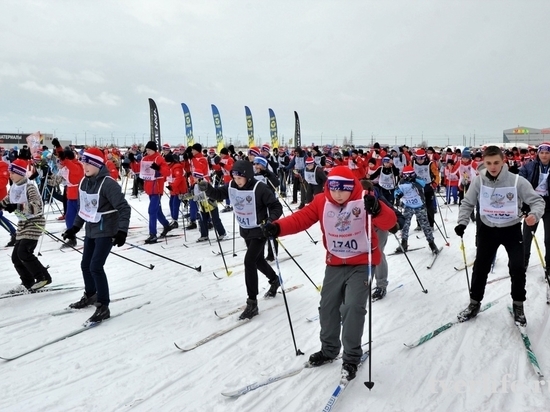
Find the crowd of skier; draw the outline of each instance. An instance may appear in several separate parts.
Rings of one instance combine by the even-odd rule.
[[[246,294],[246,306],[239,319],[250,319],[258,314],[258,270],[266,276],[270,285],[264,297],[275,297],[281,283],[269,262],[276,258],[278,250],[277,238],[304,231],[319,221],[326,251],[326,267],[319,309],[321,350],[309,358],[310,365],[317,366],[334,361],[343,345],[343,373],[349,380],[354,378],[363,352],[361,346],[367,301],[383,299],[387,293],[388,267],[384,250],[389,234],[401,236],[396,253],[407,253],[412,217],[416,217],[416,230],[423,232],[435,260],[442,249],[436,245],[434,235],[441,230],[435,219],[440,201],[448,207],[457,203],[460,211],[455,231],[461,238],[470,222],[476,222],[477,247],[468,307],[457,315],[462,322],[478,315],[492,261],[499,246],[503,245],[508,253],[514,316],[518,325],[527,325],[522,303],[526,300],[525,282],[531,243],[539,221],[544,221],[546,251],[550,246],[549,182],[550,142],[528,149],[503,150],[496,146],[485,147],[481,150],[424,147],[410,148],[405,145],[389,147],[376,143],[368,150],[330,145],[292,148],[264,145],[239,151],[232,146],[221,148],[204,148],[198,142],[188,147],[148,142],[144,147],[135,144],[126,149],[89,147],[79,150],[72,146],[64,147],[54,138],[52,148],[44,147],[33,152],[27,147],[5,151],[0,162],[0,224],[9,234],[8,247],[13,247],[12,262],[22,284],[10,293],[34,292],[50,284],[53,280],[34,252],[41,235],[47,233],[44,206],[55,204],[65,225],[62,247],[77,247],[77,233],[86,225],[81,266],[85,289],[82,299],[69,306],[77,309],[95,304],[97,310],[88,322],[99,322],[109,318],[109,289],[104,265],[112,247],[125,245],[132,207],[125,197],[128,181],[132,181],[131,198],[148,197],[148,237],[142,241],[150,246],[178,229],[180,218],[185,231],[199,231],[196,242],[221,241],[230,237],[218,213],[233,213],[247,248],[244,260]],[[283,205],[296,205],[291,215],[283,217]],[[18,220],[16,228],[3,212],[15,213]],[[546,255],[545,268],[550,264],[550,255]]]

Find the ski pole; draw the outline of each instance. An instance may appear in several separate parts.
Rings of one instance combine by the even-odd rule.
[[[545,278],[547,278],[545,261],[542,255],[542,253],[539,246],[538,241],[535,235],[535,230],[531,231],[532,237],[536,247],[539,258],[541,262],[542,267],[545,273]],[[550,287],[550,282],[549,285]]]
[[[435,220],[434,218],[434,223],[435,225],[438,229],[440,233],[446,242],[445,244],[446,246],[450,246],[450,244],[446,237],[441,230],[440,226],[439,226]]]
[[[371,212],[367,214],[368,237],[369,241],[368,246],[368,292],[369,310],[368,308],[369,316],[369,353],[368,357],[369,363],[369,380],[363,383],[370,391],[374,385],[374,383],[372,380],[372,281],[373,277],[372,258],[372,217]]]
[[[49,214],[50,208],[51,210],[51,205],[53,197],[53,190],[49,190],[50,197],[49,200],[47,210],[45,214],[45,215]],[[42,234],[40,244],[37,253],[38,256],[42,256],[41,251],[42,246],[44,238],[44,237]],[[44,186],[45,187],[47,187],[47,179]]]
[[[437,200],[437,196],[435,199],[437,207],[438,207],[440,217],[444,231],[445,232],[444,239],[448,239],[448,235],[446,231],[446,226],[445,226],[442,214],[441,209]],[[447,246],[449,246],[449,244],[447,241]],[[441,231],[438,225],[438,229]],[[434,219],[434,224],[435,222],[435,217]],[[443,236],[443,233],[442,234]]]
[[[127,242],[125,243],[133,247],[151,254],[155,256],[160,257],[164,259],[191,269],[193,269],[199,272],[201,271],[201,266],[195,267],[188,265],[170,258],[152,251],[144,248],[138,245]]]
[[[134,207],[129,203],[129,204],[132,209],[133,210],[139,215],[148,223],[150,221]]]
[[[423,294],[424,293],[428,293],[428,290],[424,288],[414,267],[407,254],[398,238],[396,234],[394,232],[394,236],[406,258],[422,289]]]
[[[297,347],[295,336],[294,332],[290,313],[287,300],[282,277],[279,265],[278,256],[276,252],[274,242],[272,236],[268,240],[270,243],[273,250],[274,255],[281,289],[283,296],[284,301],[287,315],[294,345],[295,351],[296,356],[303,355],[305,354],[299,349]]]
[[[290,253],[287,248],[281,242],[278,238],[276,239],[278,243],[284,250],[287,254],[294,262],[304,274],[317,290],[319,293],[321,290],[321,286],[316,285],[315,283],[308,275],[305,271],[296,260]]]
[[[219,248],[220,252],[224,265],[226,271],[226,275],[229,277],[232,273],[232,271],[228,270],[227,264],[225,258],[220,239],[216,229],[214,225],[214,231]],[[208,213],[212,224],[214,224],[211,210],[208,207]],[[208,200],[205,200],[206,205],[210,206]],[[205,205],[202,206],[205,207]]]
[[[460,247],[462,251],[465,268],[465,270],[467,281],[468,289],[469,295],[471,291],[470,288],[470,283],[468,270],[466,254],[464,242],[462,235],[461,238],[461,245]]]
[[[233,257],[236,257],[237,255],[235,251],[235,240],[236,236],[235,227],[236,223],[235,225],[236,217],[234,211],[233,214],[233,237],[232,241],[233,253]]]

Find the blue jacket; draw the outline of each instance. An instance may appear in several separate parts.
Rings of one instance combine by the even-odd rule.
[[[523,177],[528,180],[531,184],[534,189],[538,186],[540,173],[542,165],[540,161],[537,156],[537,159],[533,161],[527,163],[519,169],[519,175]],[[549,175],[549,179],[547,179],[547,183],[550,188],[550,173]],[[546,167],[550,170],[550,165]]]

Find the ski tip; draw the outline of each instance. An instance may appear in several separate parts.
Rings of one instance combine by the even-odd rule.
[[[230,275],[234,272],[230,271],[227,271],[227,277],[232,276]]]
[[[149,269],[152,270],[153,270],[155,266],[151,264],[150,263]]]
[[[365,386],[370,390],[373,388],[374,384],[374,382],[368,381],[369,382],[364,382]]]
[[[426,294],[428,293],[428,290],[426,289],[425,288],[422,292]]]
[[[221,277],[217,276],[215,272],[212,272],[214,276],[218,279],[223,279]]]
[[[196,271],[201,272],[201,270],[202,266],[197,266],[199,267],[195,268]]]

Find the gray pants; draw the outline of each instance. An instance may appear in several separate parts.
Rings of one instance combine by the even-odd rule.
[[[376,286],[382,288],[387,288],[388,284],[388,266],[384,250],[387,243],[388,236],[388,232],[377,228],[374,229],[378,238],[378,247],[380,251],[382,256],[381,261],[379,265],[375,267],[375,271]]]
[[[321,331],[320,338],[322,345],[322,351],[325,356],[332,358],[338,356],[343,342],[344,349],[343,356],[343,362],[358,364],[363,353],[361,342],[364,326],[368,293],[368,265],[358,265],[356,266],[327,266],[321,292],[321,298],[319,310]],[[342,332],[342,343],[340,340],[340,332]]]

